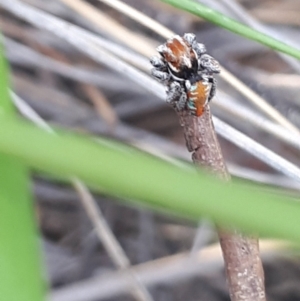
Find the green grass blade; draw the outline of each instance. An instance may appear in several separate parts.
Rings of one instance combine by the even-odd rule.
[[[0,300],[19,301],[39,301],[44,300],[45,287],[41,272],[40,259],[38,248],[38,237],[34,221],[33,207],[30,199],[29,188],[28,171],[24,164],[8,153],[4,154],[0,151],[0,253]],[[6,116],[11,119],[14,118],[14,109],[9,99],[7,70],[2,47],[0,53],[0,121]]]
[[[187,0],[160,0],[183,10],[187,11],[221,27],[252,40],[256,41],[273,49],[289,55],[298,59],[300,59],[300,50],[299,50],[280,41],[260,32],[238,22],[208,7],[202,4]]]
[[[19,121],[0,120],[0,151],[10,154],[32,167],[50,173],[66,177],[76,176],[87,183],[112,195],[135,200],[157,209],[167,210],[176,214],[197,220],[202,216],[208,216],[220,223],[227,225],[234,225],[250,231],[282,238],[286,238],[298,241],[300,237],[299,221],[300,215],[300,204],[283,197],[261,192],[243,185],[223,183],[204,175],[200,176],[194,173],[176,167],[135,150],[130,151],[118,150],[116,142],[112,147],[109,143],[98,143],[87,137],[61,132],[57,135],[52,135]]]

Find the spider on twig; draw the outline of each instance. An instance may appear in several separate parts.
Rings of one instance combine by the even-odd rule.
[[[211,56],[206,53],[206,49],[203,44],[197,43],[195,35],[191,33],[187,33],[182,37],[176,35],[164,44],[160,45],[157,49],[161,57],[154,56],[150,61],[154,68],[151,71],[152,75],[159,81],[167,86],[167,97],[166,101],[172,105],[175,109],[179,110],[188,109],[194,116],[201,116],[205,105],[215,96],[216,90],[216,80],[213,74],[220,73],[220,68],[219,63]]]

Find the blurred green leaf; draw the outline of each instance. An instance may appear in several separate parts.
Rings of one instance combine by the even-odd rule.
[[[300,59],[300,50],[299,50],[284,43],[269,36],[251,28],[236,21],[206,6],[202,4],[193,1],[187,0],[160,0],[176,7],[189,12],[215,24],[230,31],[247,38],[258,42],[280,52],[285,53],[298,59]]]
[[[133,149],[125,149],[122,145],[119,150],[116,143],[96,142],[89,137],[60,132],[55,136],[20,121],[0,120],[0,151],[11,155],[30,166],[39,170],[65,177],[77,177],[94,187],[109,194],[143,203],[156,209],[165,210],[197,221],[202,216],[207,216],[221,224],[229,226],[235,225],[245,230],[298,241],[300,236],[300,230],[298,226],[300,215],[300,204],[290,199],[258,191],[245,185],[230,183],[223,183],[203,174],[199,175],[172,165]]]
[[[0,151],[0,168],[1,172],[0,183],[0,288],[0,300],[19,301],[39,301],[43,300],[45,288],[44,281],[41,274],[40,257],[38,249],[38,237],[34,221],[35,220],[32,203],[29,192],[28,171],[24,164],[8,153],[5,154]],[[7,68],[2,47],[0,47],[0,120],[8,118],[13,119],[14,115],[14,108],[9,98]]]

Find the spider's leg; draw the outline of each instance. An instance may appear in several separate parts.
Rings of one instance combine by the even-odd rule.
[[[211,83],[211,86],[208,98],[208,102],[210,102],[216,94],[216,92],[217,80],[212,76],[208,78],[208,82]]]
[[[181,111],[186,107],[187,101],[187,95],[183,87],[179,83],[175,81],[176,82],[172,82],[167,93],[167,103],[170,103],[175,108],[179,111]]]
[[[187,103],[187,93],[186,95],[185,91],[182,90],[182,92],[178,101],[176,104],[176,107],[178,111],[181,111],[186,107]]]
[[[162,71],[155,69],[157,68],[152,68],[151,71],[151,75],[160,82],[165,84],[169,82],[171,77],[170,78],[170,74],[167,72]]]
[[[157,56],[153,56],[150,60],[150,62],[154,68],[158,69],[160,71],[166,71],[167,69],[167,64],[164,60]]]
[[[198,43],[194,43],[192,46],[192,47],[195,51],[197,54],[199,59],[203,54],[207,53],[206,52],[206,48],[204,44]]]
[[[220,66],[217,60],[216,60],[211,56],[207,54],[203,54],[199,59],[199,66],[202,70],[206,71],[211,74],[214,73],[220,73]]]
[[[167,90],[167,97],[166,102],[174,106],[175,106],[177,102],[179,102],[182,93],[182,89],[181,86],[178,82],[174,81],[172,81]]]
[[[183,37],[185,41],[190,45],[188,46],[193,46],[193,45],[198,42],[196,42],[196,38],[195,34],[191,33],[185,33]]]
[[[200,59],[200,57],[201,55],[205,53],[206,53],[206,49],[204,45],[205,44],[197,43],[195,34],[189,33],[185,33],[183,37],[187,42],[189,45],[190,46],[194,49]]]
[[[170,51],[166,44],[162,44],[160,45],[156,48],[157,52],[161,54],[163,57],[164,53],[168,53],[170,52],[168,51]]]

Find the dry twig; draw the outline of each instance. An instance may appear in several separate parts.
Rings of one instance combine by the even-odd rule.
[[[259,255],[259,247],[257,238],[249,238],[235,231],[231,232],[220,229],[218,233],[225,263],[227,278],[231,299],[232,301],[259,300],[265,300],[264,277],[261,261]],[[212,117],[208,106],[206,106],[203,115],[198,118],[192,115],[187,111],[178,112],[180,122],[183,128],[188,150],[192,153],[192,158],[194,163],[208,170],[221,179],[226,181],[230,181],[230,176],[227,170],[216,135],[212,121]]]
[[[93,86],[88,84],[81,84],[81,86],[84,91],[87,95],[93,104],[97,113],[99,114],[111,128],[111,130],[113,130],[118,122],[118,117],[115,111],[103,93]]]
[[[154,57],[150,61],[153,66],[152,76],[166,85],[167,100],[175,109],[179,117],[180,123],[183,128],[188,151],[192,153],[192,160],[197,164],[222,180],[229,181],[230,177],[215,132],[211,113],[208,104],[209,100],[215,96],[216,84],[213,73],[219,73],[220,69],[216,60],[206,54],[204,46],[197,43],[193,34],[187,33],[182,37],[175,36],[157,49],[161,57]],[[224,259],[231,301],[247,301],[265,300],[264,275],[259,253],[258,239],[254,238],[248,238],[237,231],[220,228],[218,232]],[[209,80],[211,84],[208,90]]]
[[[81,181],[75,178],[72,182],[75,188],[80,196],[81,201],[88,216],[92,223],[95,228],[97,235],[102,242],[109,255],[119,270],[124,271],[127,279],[130,283],[130,287],[129,289],[131,293],[137,300],[144,301],[154,301],[146,288],[131,270],[129,269],[131,265],[129,260],[121,246],[109,227],[100,209],[97,205],[90,192]]]

